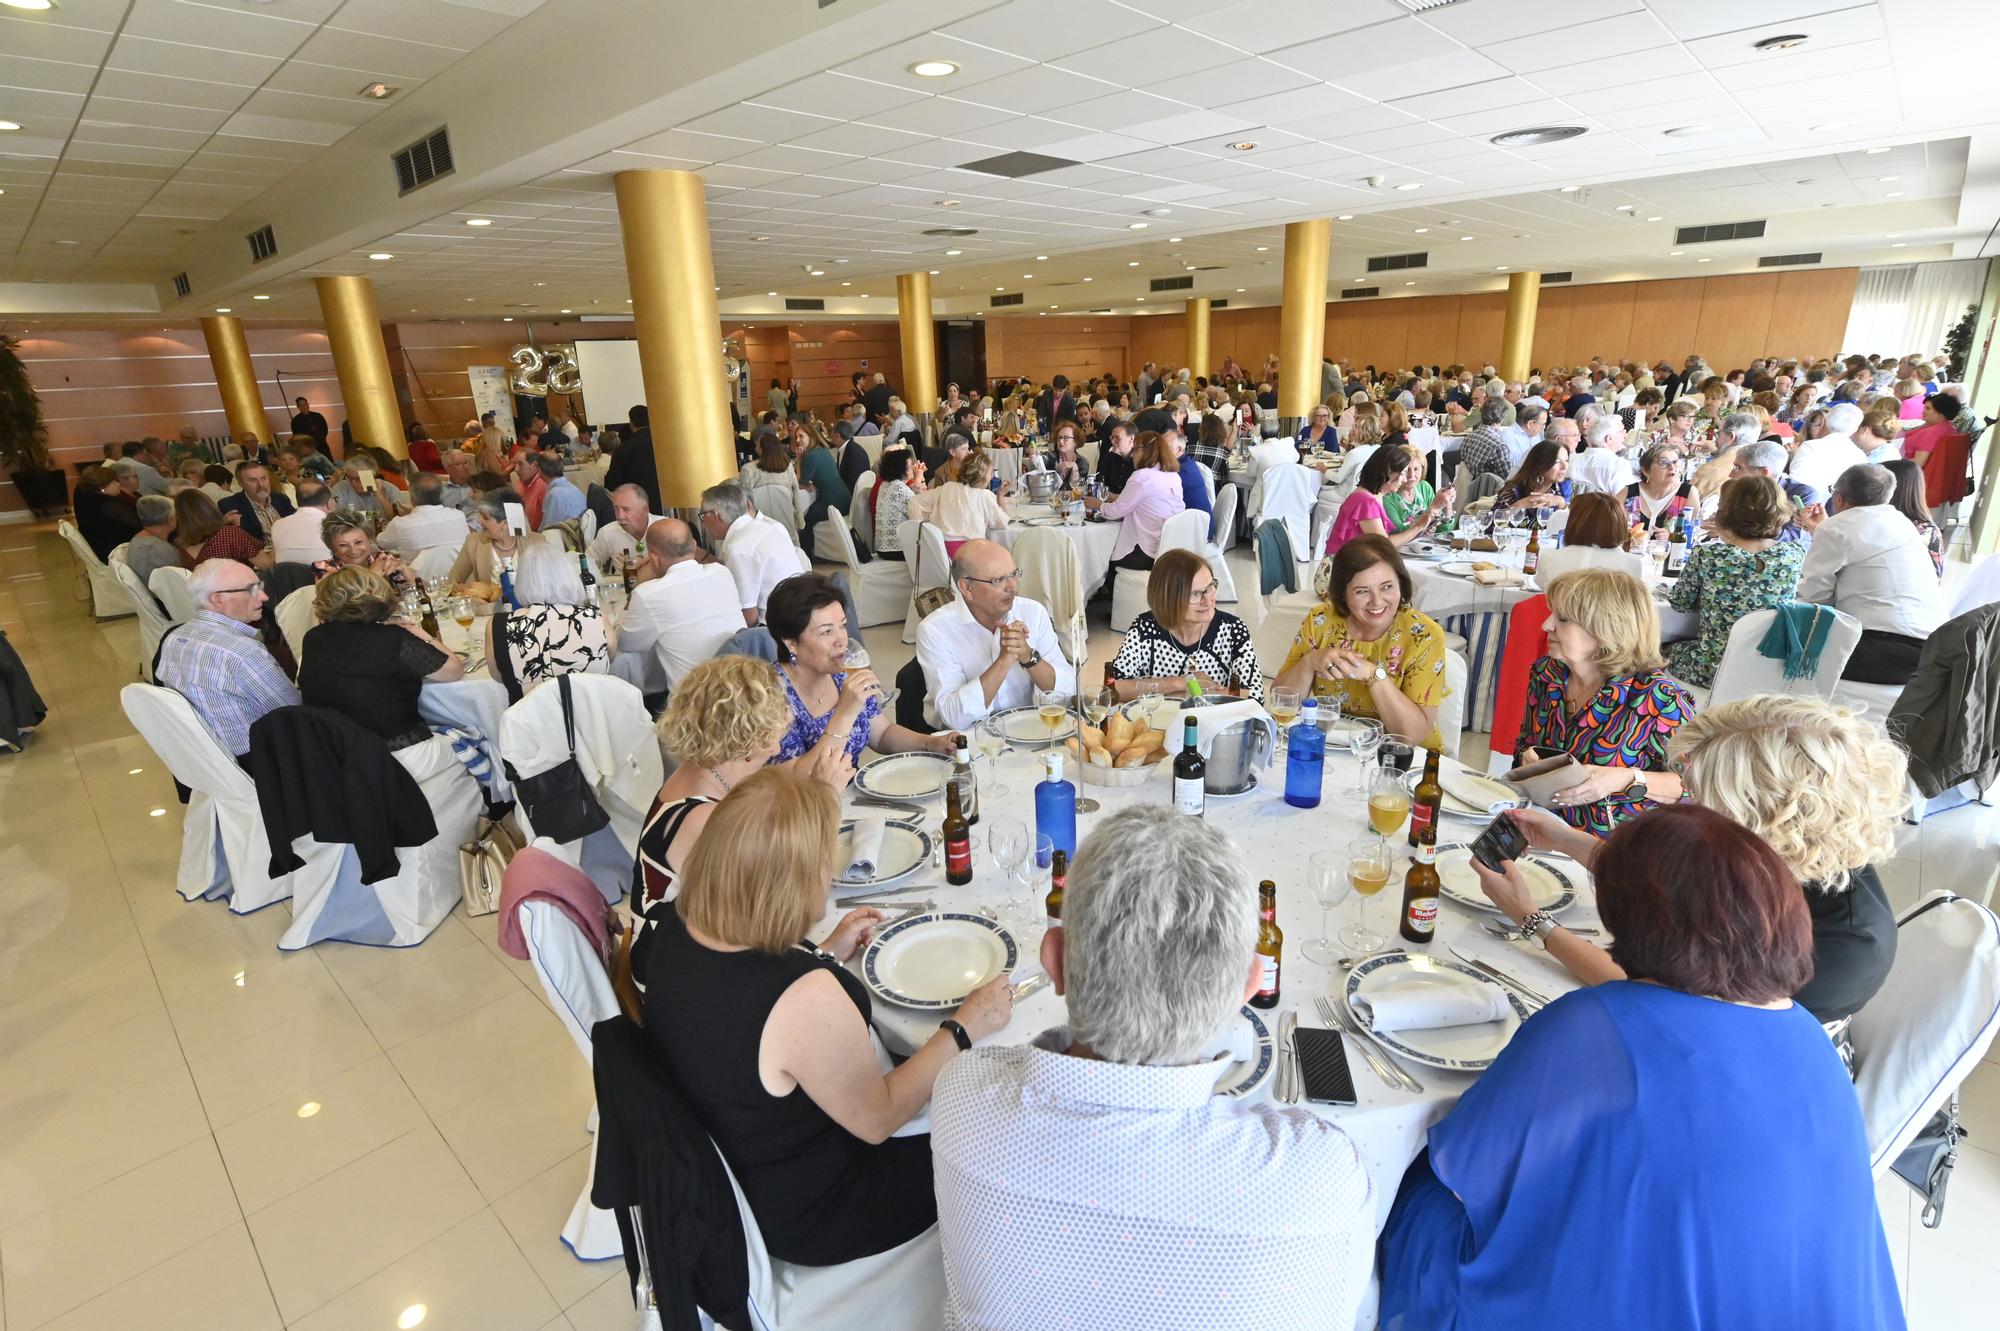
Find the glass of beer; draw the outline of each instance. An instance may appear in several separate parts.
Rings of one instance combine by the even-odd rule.
[[[1068,695],[1057,691],[1045,691],[1037,689],[1035,693],[1038,716],[1049,732],[1052,739],[1061,733],[1068,719],[1069,700]]]
[[[476,609],[471,597],[458,597],[452,603],[452,618],[460,629],[469,631],[476,618]]]
[[[1365,903],[1387,886],[1394,872],[1393,855],[1389,843],[1384,836],[1364,836],[1350,842],[1346,862],[1347,880],[1355,895],[1356,905],[1354,922],[1340,930],[1336,937],[1354,954],[1366,954],[1384,946],[1385,939],[1367,928],[1365,917]]]
[[[1402,783],[1401,774],[1389,767],[1378,766],[1371,775],[1368,799],[1368,815],[1370,824],[1375,832],[1385,837],[1392,836],[1401,829],[1412,808],[1412,797]]]

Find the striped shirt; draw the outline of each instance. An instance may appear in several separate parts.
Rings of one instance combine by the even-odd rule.
[[[160,682],[182,694],[217,738],[234,756],[248,752],[250,725],[272,710],[301,703],[299,692],[260,641],[255,627],[203,608],[188,622],[170,631],[163,640],[158,675]]]

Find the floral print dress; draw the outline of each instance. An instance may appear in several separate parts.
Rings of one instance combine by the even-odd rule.
[[[778,673],[783,684],[792,720],[781,740],[779,752],[769,761],[774,764],[800,757],[817,745],[827,730],[833,711],[821,716],[814,716],[796,690],[788,672],[780,666]],[[870,738],[873,722],[882,710],[879,694],[871,694],[863,707],[845,747],[848,758],[857,763]],[[835,672],[831,677],[836,690],[844,686],[846,672]]]
[[[1406,605],[1399,608],[1382,637],[1368,643],[1355,639],[1345,618],[1324,601],[1305,615],[1279,673],[1294,666],[1307,652],[1331,645],[1344,645],[1367,660],[1381,666],[1409,700],[1420,707],[1437,706],[1446,695],[1444,631],[1434,620]],[[1367,680],[1313,678],[1312,695],[1320,700],[1338,698],[1343,715],[1377,718],[1379,714]],[[1422,747],[1439,748],[1443,740],[1435,726]]]
[[[1803,543],[1779,541],[1763,551],[1749,552],[1720,539],[1698,543],[1668,598],[1674,610],[1699,613],[1699,631],[1697,637],[1672,643],[1665,648],[1671,673],[1682,682],[1704,688],[1711,686],[1734,624],[1748,614],[1793,600],[1805,551]]]

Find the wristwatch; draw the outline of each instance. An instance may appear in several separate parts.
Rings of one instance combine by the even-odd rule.
[[[1555,917],[1548,911],[1537,909],[1524,918],[1520,926],[1523,936],[1531,938],[1538,948],[1546,950],[1546,938],[1560,926]]]
[[[940,1029],[949,1032],[961,1051],[969,1051],[973,1045],[972,1039],[961,1024],[956,1019],[947,1019],[940,1023]]]
[[[1043,661],[1044,658],[1038,649],[1033,649],[1031,654],[1023,664],[1025,669],[1032,669]]]
[[[1372,682],[1379,682],[1387,680],[1389,677],[1385,667],[1378,662],[1375,666],[1373,674],[1370,678]]]
[[[1620,793],[1624,797],[1638,801],[1645,801],[1648,797],[1648,789],[1643,772],[1635,772],[1630,782]]]

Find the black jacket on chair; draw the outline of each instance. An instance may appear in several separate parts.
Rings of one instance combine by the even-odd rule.
[[[245,766],[255,784],[271,850],[269,873],[275,878],[305,863],[291,845],[296,837],[309,834],[321,842],[354,845],[359,857],[362,882],[371,884],[398,874],[397,846],[421,846],[436,837],[437,830],[428,801],[414,777],[396,760],[381,737],[331,709],[298,705],[275,709],[252,724]]]
[[[592,1058],[599,1119],[592,1204],[617,1215],[629,1273],[636,1282],[639,1269],[633,1226],[636,1209],[661,1326],[668,1331],[696,1331],[698,1306],[717,1322],[733,1326],[747,1325],[748,1275],[746,1240],[732,1187],[719,1153],[638,1023],[620,1015],[597,1023],[592,1032]]]

